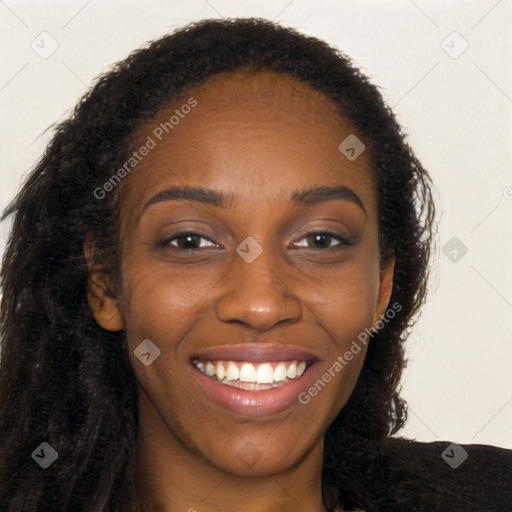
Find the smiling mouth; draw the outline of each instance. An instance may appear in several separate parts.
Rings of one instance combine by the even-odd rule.
[[[218,383],[244,390],[262,391],[278,387],[286,386],[287,384],[300,378],[314,362],[303,360],[285,361],[271,361],[259,363],[255,363],[247,361],[234,361],[193,359],[194,366],[206,376]]]

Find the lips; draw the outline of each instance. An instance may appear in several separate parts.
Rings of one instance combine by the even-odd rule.
[[[260,416],[278,413],[298,403],[297,398],[300,392],[309,387],[316,377],[316,372],[312,369],[321,358],[304,348],[290,345],[245,344],[219,346],[196,353],[190,359],[193,377],[209,400],[237,414],[256,416]]]

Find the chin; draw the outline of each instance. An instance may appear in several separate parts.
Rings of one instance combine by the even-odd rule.
[[[232,443],[228,451],[220,447],[213,453],[208,454],[208,458],[213,465],[229,473],[239,476],[261,477],[279,474],[288,471],[302,462],[320,442],[313,435],[309,441],[305,439],[303,431],[292,437],[288,432],[284,436],[275,435],[270,440],[268,435],[262,435],[260,440],[256,435],[238,439]]]

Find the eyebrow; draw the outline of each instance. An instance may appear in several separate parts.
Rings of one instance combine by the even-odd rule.
[[[141,214],[150,206],[154,204],[167,201],[184,200],[188,200],[195,201],[225,209],[232,204],[233,196],[224,194],[224,193],[210,189],[197,187],[171,187],[158,193],[149,200],[143,207]],[[360,198],[354,191],[347,187],[343,186],[326,186],[300,190],[292,191],[290,195],[290,201],[296,205],[311,205],[333,200],[340,200],[349,201],[359,206],[366,214],[366,210]]]

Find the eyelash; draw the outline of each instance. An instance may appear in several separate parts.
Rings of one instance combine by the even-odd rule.
[[[169,237],[165,237],[155,243],[156,248],[161,250],[170,248],[174,251],[190,253],[191,252],[201,250],[202,248],[181,249],[181,248],[171,245],[171,242],[180,238],[185,238],[187,235],[198,236],[205,239],[214,244],[216,243],[206,234],[200,231],[190,230],[186,230],[175,233]],[[311,236],[320,235],[326,235],[339,241],[340,243],[332,247],[322,248],[315,250],[338,250],[343,247],[352,245],[352,242],[347,237],[329,229],[324,229],[320,230],[316,230],[305,232],[299,242]],[[315,249],[310,247],[304,247],[310,249]]]

